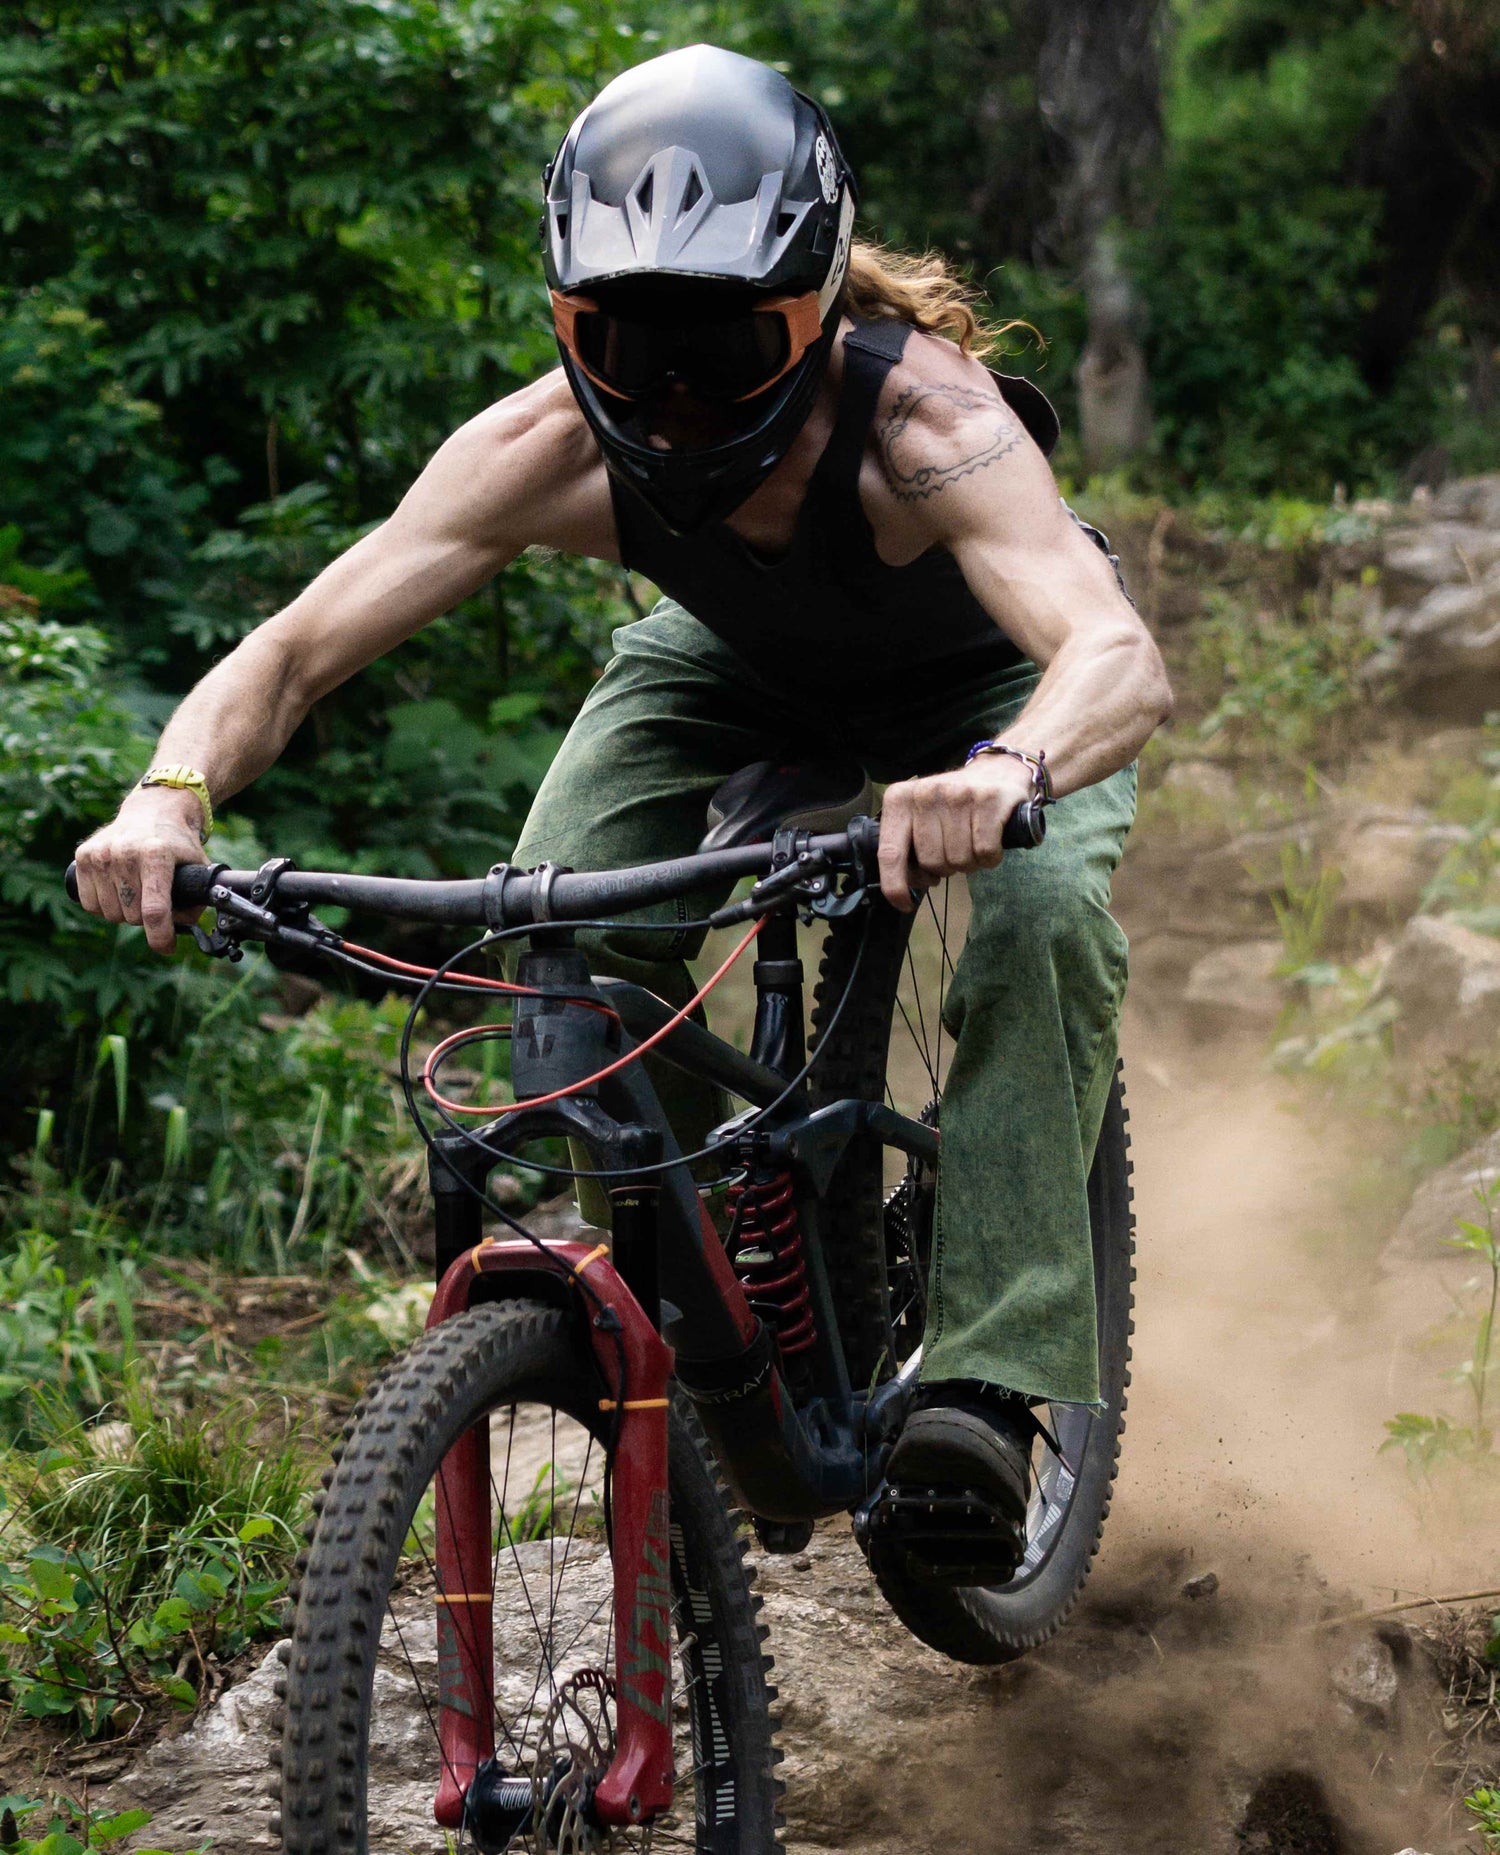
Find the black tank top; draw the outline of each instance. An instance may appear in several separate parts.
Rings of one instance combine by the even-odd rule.
[[[884,380],[904,349],[912,327],[892,320],[859,322],[844,337],[844,374],[833,430],[812,475],[787,553],[765,558],[721,522],[689,535],[674,535],[634,491],[610,477],[622,561],[681,604],[767,680],[866,691],[897,690],[907,697],[982,678],[1027,661],[972,594],[952,553],[937,544],[904,567],[881,560],[857,488],[869,430]],[[1045,452],[1057,440],[1057,419],[1045,397],[1026,380],[995,375],[1002,393]]]

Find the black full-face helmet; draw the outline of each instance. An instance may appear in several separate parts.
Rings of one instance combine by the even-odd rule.
[[[827,364],[850,247],[857,192],[824,111],[769,66],[715,47],[693,46],[638,65],[611,82],[575,121],[546,174],[546,267],[563,367],[609,467],[679,533],[721,518],[743,502],[783,457],[806,419]]]

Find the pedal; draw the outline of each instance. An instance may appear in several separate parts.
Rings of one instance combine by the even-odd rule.
[[[860,1545],[868,1553],[884,1548],[900,1550],[911,1569],[934,1582],[956,1585],[996,1585],[1011,1579],[1025,1554],[1025,1539],[1019,1534],[1013,1517],[984,1493],[971,1489],[887,1485],[860,1515],[856,1530]]]

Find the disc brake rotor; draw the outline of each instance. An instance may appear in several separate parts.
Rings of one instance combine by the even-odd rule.
[[[539,1847],[559,1855],[595,1855],[614,1846],[614,1834],[594,1818],[592,1802],[598,1784],[608,1770],[615,1753],[613,1710],[615,1688],[611,1678],[597,1669],[583,1669],[561,1684],[539,1727],[533,1782]]]

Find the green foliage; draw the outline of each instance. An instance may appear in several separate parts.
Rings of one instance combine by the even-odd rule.
[[[306,1499],[307,1471],[294,1434],[270,1440],[249,1413],[222,1415],[211,1424],[157,1410],[139,1390],[125,1397],[126,1422],[103,1430],[62,1429],[33,1457],[11,1456],[4,1471],[9,1505],[0,1561],[0,1681],[18,1713],[56,1721],[91,1738],[130,1727],[146,1708],[163,1699],[191,1708],[211,1658],[226,1659],[277,1627]]]
[[[151,1821],[150,1812],[135,1808],[102,1817],[83,1812],[60,1800],[50,1804],[15,1794],[0,1797],[0,1848],[8,1855],[88,1855],[89,1851],[113,1849],[124,1839],[135,1835]],[[167,1851],[141,1848],[136,1855],[167,1855]],[[24,1837],[21,1832],[21,1823],[30,1825]]]
[[[0,1438],[25,1437],[33,1430],[38,1387],[45,1387],[48,1397],[77,1415],[95,1412],[108,1402],[130,1350],[135,1271],[129,1260],[115,1260],[100,1274],[74,1280],[59,1261],[55,1244],[43,1235],[30,1235],[0,1260]]]
[[[1500,1178],[1476,1185],[1474,1195],[1483,1221],[1461,1220],[1449,1244],[1476,1257],[1489,1275],[1469,1356],[1455,1371],[1454,1379],[1467,1387],[1472,1407],[1471,1421],[1460,1425],[1444,1415],[1431,1416],[1406,1412],[1387,1422],[1388,1437],[1381,1451],[1400,1449],[1412,1473],[1424,1479],[1446,1463],[1455,1462],[1493,1474],[1497,1467],[1490,1416],[1491,1378],[1495,1363],[1496,1317],[1500,1307],[1500,1242],[1496,1229],[1496,1216],[1500,1206]]]
[[[1394,82],[1407,44],[1395,11],[1359,5],[1324,8],[1295,22],[1259,0],[1211,0],[1182,15],[1169,103],[1168,148],[1158,212],[1140,243],[1136,272],[1149,307],[1148,353],[1164,451],[1182,478],[1263,492],[1303,488],[1325,496],[1334,484],[1367,481],[1411,444],[1410,396],[1379,401],[1361,376],[1357,358],[1362,319],[1368,307],[1380,200],[1348,184],[1346,165],[1361,127]]]
[[[1485,1849],[1500,1852],[1500,1788],[1478,1787],[1464,1799],[1466,1808],[1475,1820],[1475,1825],[1483,1838]]]
[[[1282,763],[1332,749],[1370,698],[1360,672],[1375,647],[1360,621],[1356,601],[1349,589],[1339,589],[1325,605],[1309,594],[1294,614],[1248,608],[1238,596],[1210,593],[1207,614],[1195,630],[1192,678],[1205,689],[1220,692],[1198,729],[1203,740],[1221,738],[1236,751],[1269,755]]]

